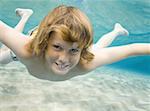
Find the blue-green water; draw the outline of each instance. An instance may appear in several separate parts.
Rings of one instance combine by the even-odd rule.
[[[54,82],[42,80],[35,78],[28,73],[24,65],[19,62],[13,62],[7,65],[0,65],[0,111],[150,111],[150,56],[138,56],[136,57],[131,57],[113,64],[101,67],[83,76],[74,78],[73,79],[61,82]],[[0,20],[1,20],[13,27],[16,25],[19,19],[15,14],[14,10],[19,7],[24,8],[29,8],[33,9],[34,13],[28,22],[25,28],[24,33],[26,33],[32,28],[38,24],[47,13],[55,7],[62,4],[71,5],[75,6],[79,8],[88,15],[92,23],[94,30],[94,43],[104,34],[112,30],[115,23],[118,22],[122,24],[123,26],[129,30],[130,34],[128,37],[124,36],[119,37],[113,42],[111,46],[121,45],[138,42],[150,43],[150,1],[148,0],[90,0],[0,0]]]
[[[146,0],[134,0],[130,1],[126,0],[71,0],[73,1],[67,0],[1,0],[0,3],[0,19],[8,24],[12,26],[15,26],[19,20],[19,18],[15,16],[14,10],[19,7],[24,8],[29,8],[33,9],[35,13],[33,15],[30,19],[25,28],[24,33],[25,33],[38,24],[47,13],[55,7],[62,4],[68,5],[72,5],[77,7],[87,14],[91,21],[94,29],[94,42],[95,42],[104,34],[112,30],[115,23],[117,22],[121,23],[124,27],[128,29],[130,33],[130,36],[126,37],[118,37],[112,44],[112,46],[128,44],[133,43],[138,43],[142,42],[145,43],[149,43],[150,41],[150,1]],[[149,75],[150,73],[150,57],[148,56],[140,56],[135,58],[133,57],[119,62],[111,65],[110,66],[115,68],[119,68],[132,71],[138,72]]]

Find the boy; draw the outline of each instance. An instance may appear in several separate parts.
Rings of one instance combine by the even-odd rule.
[[[27,68],[30,74],[38,78],[43,79],[54,81],[60,81],[69,79],[76,76],[85,74],[94,69],[103,65],[112,63],[120,60],[125,58],[129,56],[146,54],[150,54],[150,44],[142,43],[113,47],[107,47],[117,36],[124,35],[128,35],[128,31],[121,26],[120,24],[116,24],[113,31],[105,35],[95,44],[93,44],[93,33],[91,25],[88,19],[85,14],[78,9],[74,7],[70,6],[63,6],[65,5],[57,7],[44,18],[39,26],[31,33],[30,37],[21,33],[24,27],[24,26],[28,19],[32,14],[32,10],[28,9],[17,9],[17,13],[21,16],[21,19],[17,26],[13,29],[2,22],[0,22],[0,41],[10,48],[17,56],[17,57]],[[15,59],[15,54],[11,53],[11,57],[7,57]],[[6,51],[11,52],[8,48]],[[2,54],[4,51],[0,53]],[[10,54],[7,55],[10,56]]]

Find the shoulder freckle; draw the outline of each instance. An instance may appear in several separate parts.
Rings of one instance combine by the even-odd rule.
[[[88,70],[90,66],[90,62],[87,62],[87,60],[83,60],[79,62],[80,69],[81,68],[85,70]]]
[[[30,52],[28,48],[28,44],[26,44],[23,49],[23,54],[22,55],[23,57],[21,58],[27,59],[32,57],[33,56],[32,52]]]

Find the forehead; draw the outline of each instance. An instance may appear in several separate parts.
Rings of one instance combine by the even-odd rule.
[[[78,43],[77,42],[65,41],[61,35],[56,33],[54,35],[53,33],[53,37],[52,35],[49,40],[49,44],[58,44],[59,45],[60,44],[61,45],[73,47],[79,47]]]

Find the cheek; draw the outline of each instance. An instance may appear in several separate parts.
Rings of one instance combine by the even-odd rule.
[[[80,59],[80,55],[74,57],[72,57],[71,60],[72,63],[77,64],[78,63]]]
[[[49,57],[54,57],[58,55],[58,53],[50,48],[48,48],[47,53],[48,56],[49,54]]]
[[[58,54],[55,52],[50,50],[46,52],[46,59],[47,59],[52,62],[56,60],[58,58]]]

